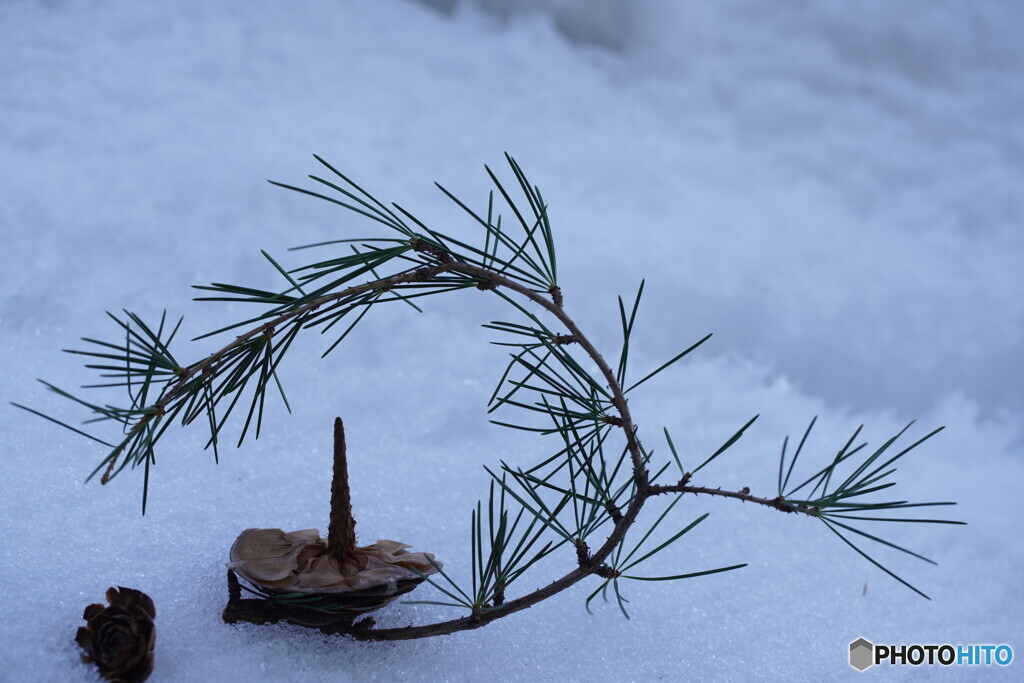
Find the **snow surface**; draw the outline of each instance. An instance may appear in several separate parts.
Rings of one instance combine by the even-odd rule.
[[[877,444],[915,417],[914,435],[949,426],[900,469],[901,498],[961,501],[953,514],[970,526],[886,529],[895,540],[939,561],[939,568],[879,551],[878,555],[934,598],[925,602],[853,554],[818,524],[727,501],[689,499],[677,509],[680,527],[708,510],[713,515],[684,542],[657,557],[649,572],[678,573],[749,561],[743,571],[681,582],[626,584],[633,619],[602,603],[591,617],[582,608],[592,580],[483,630],[403,644],[359,644],[289,626],[226,626],[221,621],[227,548],[244,527],[324,528],[328,504],[331,419],[346,418],[358,531],[363,539],[396,538],[437,554],[456,577],[464,577],[469,509],[486,490],[485,464],[532,461],[550,445],[488,424],[483,410],[502,360],[478,325],[504,313],[492,296],[431,299],[424,316],[401,307],[377,313],[327,361],[312,361],[324,345],[314,338],[281,368],[295,414],[274,406],[263,436],[214,465],[197,430],[173,434],[158,454],[147,516],[139,516],[141,475],[128,473],[106,487],[81,483],[102,455],[85,440],[8,406],[0,409],[0,535],[0,679],[18,681],[93,680],[72,640],[82,609],[114,584],[144,589],[158,605],[156,681],[267,680],[814,680],[868,677],[1012,678],[1018,670],[877,670],[859,675],[845,664],[849,641],[1009,643],[1022,655],[1021,512],[1024,377],[1024,156],[1023,17],[1015,3],[877,2],[595,2],[372,2],[71,3],[14,1],[0,5],[0,230],[0,362],[6,398],[78,420],[80,414],[39,388],[37,376],[71,387],[91,379],[63,349],[111,332],[103,310],[185,313],[189,337],[222,323],[224,310],[190,302],[189,285],[214,281],[272,284],[260,247],[294,264],[285,247],[375,230],[336,207],[270,187],[265,178],[298,183],[320,154],[364,184],[439,226],[463,220],[431,185],[438,179],[478,207],[487,198],[483,163],[498,167],[505,149],[515,155],[552,206],[566,306],[602,349],[617,349],[615,298],[648,279],[634,350],[637,374],[713,330],[708,347],[633,398],[633,411],[650,447],[667,425],[690,464],[710,453],[753,414],[763,415],[729,457],[708,470],[706,483],[772,494],[780,441],[820,415],[810,452],[827,459],[860,422]],[[431,606],[392,605],[378,617],[383,625],[422,623],[455,615]],[[561,556],[524,579],[523,591],[560,576],[574,558]]]

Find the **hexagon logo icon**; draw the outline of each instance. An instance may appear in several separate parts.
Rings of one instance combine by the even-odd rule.
[[[862,672],[874,664],[874,645],[862,637],[850,643],[849,665]]]

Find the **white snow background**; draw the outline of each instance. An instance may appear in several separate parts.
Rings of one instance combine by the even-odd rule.
[[[860,675],[846,664],[848,642],[862,636],[879,643],[1009,643],[1021,657],[1024,559],[1020,542],[1024,392],[1024,125],[1024,18],[1015,2],[550,2],[111,2],[0,2],[0,397],[0,679],[14,681],[96,680],[72,641],[84,607],[114,584],[149,592],[158,609],[155,681],[485,680],[878,680],[896,677],[1015,678],[1021,664],[1002,669],[874,668]],[[898,472],[900,499],[960,501],[944,512],[970,526],[889,525],[888,537],[940,562],[937,568],[879,546],[864,547],[934,598],[926,601],[872,567],[816,522],[730,501],[688,498],[673,511],[674,530],[707,511],[712,517],[645,568],[651,576],[750,562],[744,570],[681,582],[625,583],[632,619],[601,602],[589,616],[582,605],[596,578],[484,629],[423,641],[364,644],[291,626],[224,625],[226,550],[245,527],[325,528],[329,499],[331,419],[345,417],[357,529],[361,539],[393,538],[437,554],[454,577],[467,578],[469,510],[487,490],[486,464],[535,462],[552,444],[488,424],[484,407],[504,359],[479,324],[508,315],[497,298],[476,292],[426,299],[422,316],[401,305],[375,312],[327,360],[316,359],[330,339],[309,339],[280,368],[294,414],[273,403],[260,438],[213,461],[199,429],[173,431],[159,450],[146,517],[140,516],[141,472],[126,472],[105,487],[83,481],[104,453],[88,441],[7,404],[14,400],[77,422],[84,415],[43,390],[36,377],[70,388],[93,380],[64,349],[114,334],[104,310],[185,316],[183,340],[238,317],[220,305],[192,303],[190,285],[214,281],[276,286],[261,247],[291,266],[310,256],[286,247],[329,239],[380,234],[375,225],[335,206],[272,187],[267,178],[300,185],[320,154],[366,187],[445,230],[470,229],[467,219],[431,185],[437,179],[477,208],[486,205],[485,162],[500,172],[504,150],[514,154],[551,206],[567,309],[607,355],[618,353],[616,293],[630,298],[643,277],[648,283],[632,349],[635,378],[711,331],[716,335],[700,351],[640,390],[630,404],[646,443],[667,458],[660,428],[668,426],[690,467],[711,453],[754,413],[762,416],[727,456],[701,472],[701,482],[773,495],[780,443],[820,416],[803,467],[823,465],[860,423],[875,446],[916,417],[905,444],[942,424],[948,428],[911,455]],[[425,623],[457,615],[440,607],[394,604],[377,617],[383,626]],[[560,577],[575,560],[568,550],[521,579],[510,598]],[[181,344],[177,355],[191,363],[205,346]]]

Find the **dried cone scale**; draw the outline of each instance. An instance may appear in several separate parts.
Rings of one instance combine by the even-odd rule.
[[[327,539],[321,538],[315,529],[285,532],[280,529],[247,529],[239,535],[230,550],[230,568],[259,591],[273,597],[303,593],[322,598],[314,608],[324,617],[330,615],[350,621],[361,614],[380,608],[398,596],[411,590],[441,567],[432,554],[406,551],[407,545],[389,540],[380,540],[369,546],[357,547],[349,492],[343,422],[337,417],[334,426],[334,472],[332,484],[331,513]]]

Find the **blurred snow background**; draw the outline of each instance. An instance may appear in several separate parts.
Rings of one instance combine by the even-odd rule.
[[[697,355],[632,400],[649,446],[666,425],[691,463],[706,456],[756,412],[763,417],[705,482],[771,493],[780,442],[820,414],[811,454],[829,458],[860,422],[874,444],[916,417],[915,436],[948,425],[900,470],[901,498],[961,501],[953,513],[970,527],[889,529],[894,539],[941,562],[936,568],[879,551],[879,556],[934,598],[925,602],[860,559],[818,525],[725,501],[687,500],[678,524],[713,513],[688,542],[659,556],[650,573],[678,573],[749,561],[743,571],[678,583],[628,585],[631,621],[610,605],[583,612],[589,582],[484,630],[421,642],[361,645],[291,627],[228,627],[219,622],[227,547],[244,527],[324,528],[328,511],[330,419],[345,416],[360,538],[395,538],[436,553],[460,577],[471,505],[487,490],[482,464],[532,461],[550,445],[487,425],[483,409],[502,360],[478,326],[504,310],[481,295],[430,300],[425,314],[382,310],[326,361],[315,361],[321,339],[294,351],[282,370],[295,415],[275,406],[263,437],[213,463],[197,431],[174,434],[160,451],[145,519],[137,514],[142,478],[128,473],[105,488],[81,483],[101,456],[88,442],[10,407],[0,408],[1,680],[90,680],[72,641],[83,608],[113,583],[144,589],[158,604],[157,681],[451,679],[819,679],[857,675],[845,662],[848,642],[1006,642],[1020,648],[1023,554],[1018,542],[1024,414],[1024,124],[1024,18],[1012,2],[671,2],[442,0],[357,2],[90,3],[9,1],[0,4],[0,342],[5,398],[76,419],[79,415],[38,388],[37,376],[70,387],[90,379],[67,353],[80,336],[110,336],[103,310],[185,314],[189,337],[222,323],[223,310],[188,302],[191,283],[273,283],[259,248],[297,265],[287,246],[374,232],[374,226],[330,205],[271,188],[265,178],[300,184],[316,152],[372,190],[439,226],[463,219],[431,185],[437,179],[477,207],[487,200],[484,162],[499,167],[503,150],[514,154],[551,205],[567,306],[602,349],[617,348],[615,297],[648,280],[634,351],[639,374],[711,331],[716,335]],[[439,608],[396,605],[378,619],[389,626],[444,618]],[[558,576],[572,557],[535,569],[536,586]],[[971,677],[980,672],[921,670],[883,675]]]

